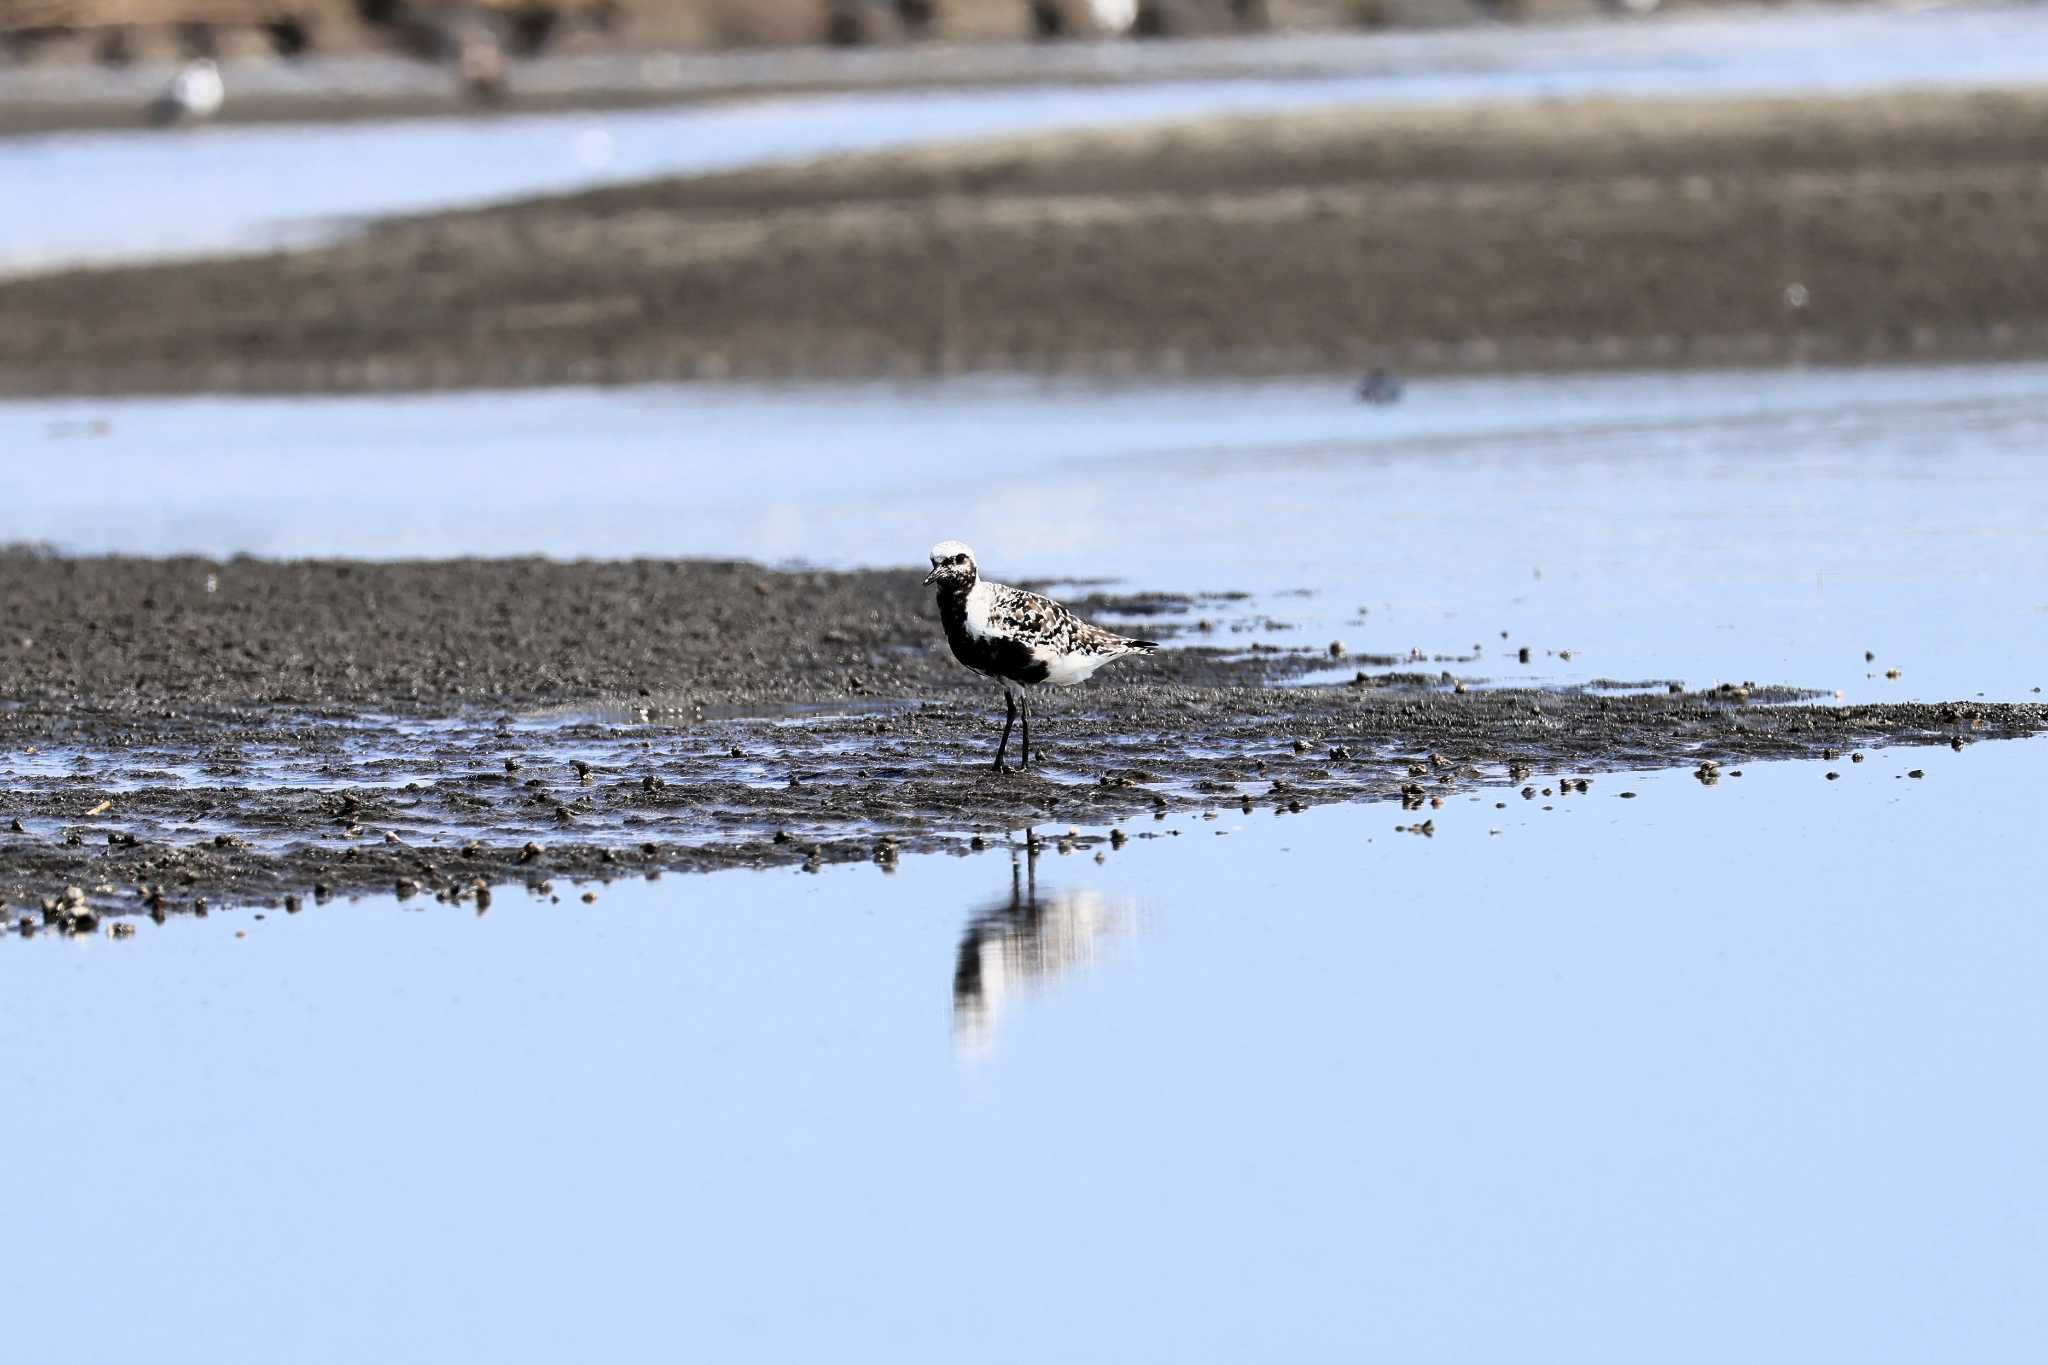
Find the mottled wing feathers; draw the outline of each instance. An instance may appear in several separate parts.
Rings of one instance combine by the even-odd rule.
[[[989,630],[1024,640],[1055,655],[1113,655],[1154,648],[1153,642],[1135,641],[1083,620],[1064,606],[1040,594],[991,582],[987,585],[991,592],[988,621]]]

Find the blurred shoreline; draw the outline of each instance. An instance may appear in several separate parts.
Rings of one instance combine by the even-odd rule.
[[[1810,100],[1602,101],[1478,109],[1327,111],[1014,139],[649,182],[379,224],[332,246],[262,255],[61,274],[0,282],[0,392],[364,391],[727,378],[798,380],[998,372],[1104,375],[1315,372],[1383,365],[1422,371],[1664,366],[2048,355],[2048,90]]]
[[[937,39],[834,46],[789,19],[762,29],[781,40],[689,44],[687,34],[661,29],[510,62],[503,85],[485,102],[466,91],[445,62],[411,58],[374,46],[286,61],[248,55],[225,66],[228,97],[216,118],[224,124],[268,124],[426,118],[483,118],[567,111],[597,112],[808,95],[1243,79],[1314,79],[1400,69],[1406,41],[1494,44],[1516,34],[1533,43],[1615,30],[1613,18],[1594,0],[1547,0],[1522,7],[1512,31],[1466,0],[1415,0],[1385,9],[1384,27],[1363,27],[1337,3],[1283,6],[1295,21],[1252,32],[1224,32],[1213,26],[1169,39],[1133,39],[1083,33],[1058,41],[1032,41],[1022,21],[1027,5],[985,5],[1010,19],[1008,27],[972,13]],[[0,67],[0,137],[143,127],[145,106],[169,79],[176,65],[160,60],[113,69],[75,60]],[[1698,5],[1689,11],[1702,24],[1745,14],[1741,5]]]

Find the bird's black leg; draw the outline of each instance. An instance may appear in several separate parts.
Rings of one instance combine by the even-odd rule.
[[[1029,723],[1030,715],[1030,705],[1027,693],[1021,698],[1022,732],[1022,757],[1020,766],[1029,767],[1031,762],[1031,747]]]
[[[1006,687],[1005,692],[1007,710],[1005,727],[993,765],[995,770],[999,772],[1005,771],[1004,758],[1012,728],[1016,718],[1017,704],[1015,696]]]

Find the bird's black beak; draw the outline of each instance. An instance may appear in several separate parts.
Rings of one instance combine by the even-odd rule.
[[[938,576],[938,571],[935,567],[923,580],[923,585],[929,586],[935,582]]]

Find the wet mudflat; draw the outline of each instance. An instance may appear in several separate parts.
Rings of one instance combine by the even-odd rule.
[[[221,903],[388,891],[460,900],[511,879],[895,859],[908,852],[975,849],[1006,830],[1046,820],[1091,825],[1225,803],[1244,811],[1393,798],[1424,812],[1471,788],[1605,798],[1609,773],[1688,762],[1828,756],[1879,743],[1952,744],[2027,736],[2048,726],[2048,704],[1994,701],[1846,705],[1808,691],[1732,679],[1706,690],[1655,678],[1546,690],[1486,686],[1475,656],[1363,657],[1342,684],[1309,681],[1335,662],[1330,651],[1258,643],[1179,647],[1040,706],[1030,772],[991,771],[992,697],[945,654],[915,572],[778,572],[738,563],[485,561],[391,564],[62,558],[21,552],[6,557],[0,736],[6,748],[0,889],[9,921],[88,930],[112,914],[196,912]],[[1076,599],[1109,622],[1131,612],[1162,636],[1183,631],[1200,600]]]
[[[588,1350],[633,1359],[663,1341],[734,1359],[853,1354],[1016,1361],[1536,1354],[1632,1362],[1650,1338],[1679,1362],[1847,1354],[1886,1365],[1956,1354],[2000,1365],[2031,1361],[2048,1321],[2020,1282],[2048,1210],[2035,1065],[2048,1030],[2038,814],[2043,741],[1871,752],[1862,764],[1757,763],[1707,786],[1685,768],[1596,783],[1592,797],[1509,802],[1461,791],[1420,838],[1400,805],[1173,813],[1125,843],[1026,851],[1023,832],[975,857],[556,886],[476,908],[391,900],[139,924],[135,937],[0,941],[0,991],[31,1041],[0,1053],[18,1144],[63,1164],[64,1177],[15,1182],[9,1214],[50,1264],[105,1269],[46,1277],[9,1324],[13,1349],[30,1359],[546,1360]]]
[[[1677,102],[1613,101],[1393,111],[1331,110],[1055,134],[629,183],[577,194],[397,220],[301,250],[0,281],[0,392],[372,391],[741,377],[812,380],[962,373],[1289,375],[1372,365],[1438,372],[2031,356],[2043,351],[2041,134],[2048,97],[2025,90]],[[148,230],[193,219],[183,211],[122,218]],[[952,126],[936,113],[913,124],[924,132]],[[197,221],[225,225],[205,203]]]
[[[1609,799],[1627,769],[1847,754],[1865,745],[1967,743],[2030,732],[2042,723],[2048,484],[2039,464],[2043,371],[2006,367],[1421,383],[1397,409],[1365,410],[1330,384],[646,390],[423,399],[15,405],[0,412],[0,429],[23,448],[89,456],[100,478],[25,484],[0,519],[5,535],[208,551],[205,559],[8,555],[0,647],[5,803],[0,828],[8,918],[78,922],[72,886],[97,918],[404,888],[420,901],[564,876],[891,860],[925,850],[967,851],[1023,824],[1090,828],[1182,810],[1407,799],[1427,820],[1445,797]],[[1173,646],[1042,702],[1030,774],[988,772],[1001,703],[946,655],[918,570],[854,570],[878,543],[919,549],[961,532],[996,574],[1050,585],[1089,614]],[[575,557],[678,547],[799,554],[837,569],[773,570],[739,560],[266,561],[232,557],[252,546],[280,554],[479,552],[510,542]],[[397,504],[379,491],[405,470],[416,492]],[[817,469],[820,431],[846,459]],[[200,508],[193,488],[234,490]]]

